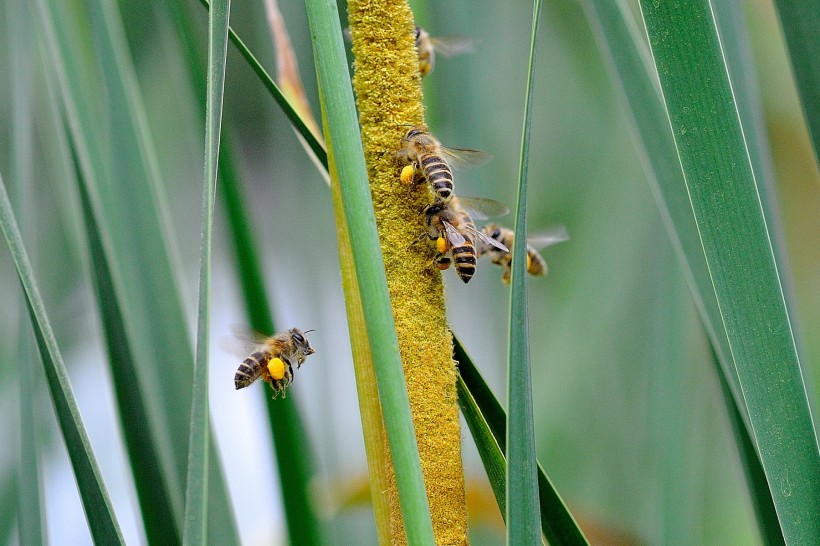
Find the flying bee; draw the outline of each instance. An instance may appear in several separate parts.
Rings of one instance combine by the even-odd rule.
[[[425,219],[428,230],[422,237],[426,236],[436,241],[437,254],[434,260],[437,268],[441,270],[447,269],[452,264],[461,280],[467,284],[475,272],[477,259],[476,244],[494,247],[501,251],[508,252],[507,248],[503,243],[489,237],[476,228],[471,214],[479,219],[486,219],[485,213],[501,216],[510,210],[501,203],[489,199],[473,198],[453,198],[448,202],[438,199],[424,208]]]
[[[545,276],[548,271],[547,263],[537,250],[568,240],[569,234],[563,225],[553,227],[542,233],[527,238],[526,271],[533,276]],[[492,262],[503,268],[502,281],[506,284],[510,284],[512,254],[508,251],[501,251],[496,245],[479,245],[478,256],[488,254]],[[483,234],[495,241],[500,242],[508,247],[512,248],[515,236],[513,230],[497,224],[487,224],[482,229]]]
[[[435,65],[435,56],[437,53],[447,57],[465,53],[472,52],[475,48],[476,40],[468,37],[459,36],[443,37],[431,37],[429,33],[422,28],[417,26],[414,30],[415,45],[417,49],[419,62],[419,69],[422,76],[425,76],[432,71]]]
[[[426,179],[435,195],[446,203],[453,197],[453,177],[450,165],[461,168],[486,162],[490,159],[490,155],[476,150],[462,149],[450,149],[441,145],[439,141],[430,134],[425,126],[412,126],[402,139],[402,147],[395,155],[399,159],[410,163],[402,169],[400,177],[401,181],[406,184],[412,184]]]
[[[293,328],[285,332],[276,334],[270,338],[253,332],[250,337],[257,346],[256,350],[242,362],[236,372],[234,380],[236,389],[244,388],[252,384],[260,377],[271,385],[274,391],[273,399],[280,395],[285,396],[285,391],[293,380],[293,366],[300,367],[308,356],[315,353],[304,334],[315,330],[310,330],[303,332],[297,328]]]

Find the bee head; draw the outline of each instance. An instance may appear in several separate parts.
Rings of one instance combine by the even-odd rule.
[[[315,353],[315,351],[310,345],[307,339],[304,334],[314,331],[313,329],[302,332],[297,328],[292,328],[290,332],[292,338],[301,352],[303,352],[305,355],[309,355]]]

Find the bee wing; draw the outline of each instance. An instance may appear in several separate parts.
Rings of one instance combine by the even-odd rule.
[[[492,159],[492,155],[488,153],[476,150],[455,148],[448,148],[441,146],[441,151],[451,167],[463,170],[475,166],[481,165],[487,163]]]
[[[559,243],[567,241],[570,237],[566,228],[564,225],[555,225],[541,232],[532,235],[527,238],[527,243],[535,249],[541,249]]]
[[[485,220],[492,217],[498,217],[507,215],[510,211],[509,207],[498,201],[490,199],[477,197],[457,197],[457,206],[469,215],[475,220]]]
[[[247,355],[271,344],[272,338],[244,325],[233,324],[229,327],[233,336],[227,336],[220,339],[220,345],[223,350],[237,357],[243,358]]]
[[[431,37],[430,39],[434,49],[437,54],[441,54],[445,57],[449,57],[461,54],[474,52],[477,44],[479,40],[466,36],[447,36],[445,37]]]
[[[456,247],[462,246],[466,243],[466,239],[464,237],[454,226],[447,222],[442,220],[443,225],[445,230],[446,237],[451,246]]]
[[[345,27],[343,30],[343,36],[345,40],[349,43],[353,42],[352,41],[352,33],[350,27]]]
[[[502,243],[486,235],[485,233],[470,226],[466,226],[467,231],[477,239],[480,244],[476,245],[479,247],[478,252],[480,254],[484,252],[490,246],[494,247],[504,252],[509,252],[509,249]]]

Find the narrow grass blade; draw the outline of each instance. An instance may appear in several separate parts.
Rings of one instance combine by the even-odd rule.
[[[515,226],[515,239],[512,251],[512,268],[509,324],[508,391],[509,408],[507,434],[508,458],[507,485],[507,540],[509,544],[534,544],[539,540],[540,518],[538,499],[530,361],[528,310],[526,288],[526,239],[527,233],[526,210],[529,149],[532,114],[533,78],[537,33],[541,8],[541,0],[535,0],[534,5],[525,106],[523,134],[522,138]]]
[[[212,247],[213,204],[217,179],[227,48],[227,38],[230,10],[230,0],[216,0],[209,14],[208,37],[208,63],[205,132],[205,160],[203,190],[197,341],[194,371],[185,512],[183,531],[184,544],[195,545],[204,544],[207,538],[209,457],[210,436],[208,392],[208,369],[211,253]]]
[[[820,3],[797,0],[776,0],[775,5],[777,9],[788,47],[789,54],[808,128],[813,141],[816,161],[820,162],[820,60],[817,53],[820,49]]]
[[[97,544],[124,544],[120,528],[82,421],[69,381],[68,376],[35,281],[34,275],[17,226],[2,177],[0,175],[0,224],[24,289],[31,320],[58,421],[75,475],[91,533]]]
[[[28,46],[27,38],[32,29],[28,3],[17,2],[7,5],[7,30],[11,71],[15,76],[11,81],[11,101],[13,105],[10,135],[14,135],[11,144],[11,178],[14,184],[15,207],[21,218],[21,230],[25,232],[31,226],[34,210],[31,197],[33,193],[33,169],[34,153],[32,93],[33,89],[33,48]],[[16,372],[19,388],[19,483],[26,484],[16,497],[18,509],[18,533],[20,544],[43,545],[46,539],[45,517],[42,504],[43,487],[37,429],[42,414],[35,404],[37,383],[33,373],[22,366],[17,366]],[[21,294],[18,324],[19,328],[17,339],[18,363],[33,363],[37,357],[28,325],[30,319],[27,315],[24,299]]]
[[[820,458],[796,350],[768,232],[709,3],[703,0],[673,5],[642,2],[641,7],[695,217],[753,431],[786,543],[820,543]]]
[[[507,465],[504,455],[490,428],[480,410],[475,399],[466,385],[460,374],[457,380],[457,389],[459,405],[474,441],[495,497],[502,516],[506,521],[506,493],[505,486]]]
[[[289,541],[295,545],[323,544],[323,536],[318,514],[310,498],[310,485],[316,466],[314,453],[301,416],[292,396],[277,400],[266,396],[266,403],[276,459]],[[222,132],[218,167],[220,184],[218,193],[225,208],[230,239],[233,243],[234,263],[243,298],[248,324],[258,332],[276,332],[272,312],[265,286],[258,249],[262,248],[254,234],[247,212],[249,208],[241,189],[241,181],[233,157],[233,140],[230,136],[230,125],[225,125]],[[190,21],[179,3],[173,2],[167,5],[176,29],[184,43],[195,96],[201,99],[201,108],[205,108],[205,75],[201,68],[205,63],[194,46],[196,37]]]
[[[327,153],[324,146],[312,133],[307,122],[299,115],[298,110],[285,96],[281,90],[233,29],[229,28],[229,38],[269,92],[293,125],[295,129],[308,145],[320,164],[327,166]],[[203,6],[210,10],[210,0],[200,0]]]
[[[398,346],[378,237],[360,136],[336,3],[330,0],[306,0],[306,7],[314,50],[314,55],[326,128],[326,139],[332,152],[338,176],[359,287],[362,294],[369,294],[361,300],[375,366],[381,403],[399,494],[408,544],[433,544],[433,533]]]
[[[732,396],[726,399],[728,413],[739,415],[743,425],[744,443],[753,443],[744,401],[705,257],[703,253],[679,161],[656,79],[651,72],[651,59],[632,17],[630,7],[624,1],[586,0],[584,6],[607,62],[633,133],[652,190],[681,265],[702,322],[716,356],[714,361]],[[759,516],[773,506],[770,492],[750,485],[756,512]],[[760,143],[760,172],[767,172],[764,148]],[[747,476],[754,475],[754,460],[742,459],[748,465],[745,469]],[[762,525],[776,515],[772,513],[763,518]]]
[[[477,428],[486,427],[501,450],[502,458],[506,452],[506,414],[459,340],[454,335],[454,359],[458,362],[459,380],[465,390],[474,401],[481,420],[473,425]],[[562,499],[541,467],[536,460],[538,475],[539,507],[541,514],[541,531],[550,544],[575,545],[589,545],[587,540]],[[503,482],[500,487],[492,486],[498,499],[497,489],[504,491]],[[478,448],[492,453],[493,447]],[[465,419],[470,420],[465,412]],[[476,438],[477,446],[480,439]]]
[[[92,281],[95,287],[113,380],[122,431],[124,436],[141,512],[146,538],[150,544],[181,544],[181,537],[178,518],[179,507],[175,507],[169,488],[168,478],[163,474],[155,435],[149,424],[145,399],[136,369],[136,364],[131,343],[134,336],[129,334],[121,307],[123,299],[118,275],[111,269],[107,251],[95,215],[81,170],[73,153],[85,228],[92,267]]]

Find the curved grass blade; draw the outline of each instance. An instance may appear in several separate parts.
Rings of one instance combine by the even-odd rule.
[[[538,500],[530,360],[528,311],[525,273],[526,238],[527,230],[526,214],[529,144],[532,116],[533,78],[537,34],[542,2],[535,0],[533,14],[519,174],[515,227],[515,238],[512,251],[512,267],[509,323],[508,388],[509,409],[507,430],[508,462],[506,489],[507,493],[507,543],[512,544],[534,544],[539,540],[540,516]]]
[[[320,164],[327,166],[327,153],[324,147],[312,133],[307,123],[303,120],[298,111],[285,96],[281,90],[238,35],[229,26],[229,37],[248,64],[256,74],[290,121],[298,133],[307,144]],[[200,0],[203,6],[210,10],[210,0]]]
[[[386,430],[394,467],[408,544],[433,544],[433,533],[404,378],[378,237],[351,85],[346,60],[337,6],[333,0],[305,0],[312,40],[327,140],[331,150],[338,176],[358,283],[362,294],[369,294],[361,300],[373,357]]]
[[[789,55],[808,128],[813,141],[816,161],[820,164],[820,61],[817,54],[820,48],[820,3],[797,0],[776,0],[775,3],[789,50]]]
[[[147,540],[151,544],[181,544],[181,536],[178,522],[179,507],[174,505],[167,478],[162,471],[156,437],[150,427],[147,414],[146,402],[138,376],[131,341],[134,337],[128,330],[121,308],[123,299],[119,289],[120,282],[116,273],[112,271],[103,240],[76,156],[72,153],[74,161],[92,269],[92,281],[95,287],[114,385],[122,430],[125,440]]]
[[[820,543],[820,459],[797,353],[756,184],[708,1],[701,0],[673,5],[642,1],[641,6],[691,203],[748,412],[748,414],[786,543]]]
[[[213,213],[213,203],[217,179],[227,48],[227,38],[230,10],[230,0],[215,0],[214,6],[209,13],[208,38],[208,63],[205,132],[205,148],[203,192],[197,340],[191,409],[191,421],[183,540],[185,544],[194,545],[204,544],[207,538],[209,457],[210,436],[208,390],[210,283]]]
[[[124,544],[120,528],[82,421],[63,361],[47,317],[10,203],[3,179],[0,175],[0,223],[26,296],[26,301],[55,411],[74,472],[92,536],[97,544]]]
[[[474,400],[480,421],[470,426],[472,432],[473,427],[487,429],[500,449],[502,458],[506,451],[506,414],[484,379],[458,339],[454,335],[454,358],[458,364],[459,380],[468,395]],[[537,461],[539,505],[541,516],[541,531],[550,544],[573,545],[585,546],[589,543],[555,488]],[[492,486],[498,500],[498,490],[505,494],[504,483]],[[489,447],[479,447],[479,451],[486,450],[492,454],[493,448]],[[470,421],[466,412],[464,418]],[[479,441],[475,436],[477,447]]]
[[[495,497],[502,516],[506,520],[506,496],[505,485],[507,464],[502,451],[479,408],[475,399],[466,385],[462,376],[460,374],[457,379],[457,391],[459,405],[474,441]]]
[[[746,438],[737,445],[753,444],[751,430],[725,330],[698,234],[683,176],[656,79],[650,72],[651,59],[632,17],[629,6],[624,1],[586,0],[584,6],[619,93],[623,108],[629,122],[658,206],[681,265],[691,293],[715,355],[714,363],[718,368],[718,373],[731,393],[731,398],[725,398],[729,415],[738,415],[744,428],[734,431]],[[777,519],[773,509],[770,491],[749,483],[756,514],[763,516],[759,523],[769,532],[765,522]],[[754,476],[760,463],[742,456],[747,476]],[[761,142],[760,171],[766,173],[765,150]]]

